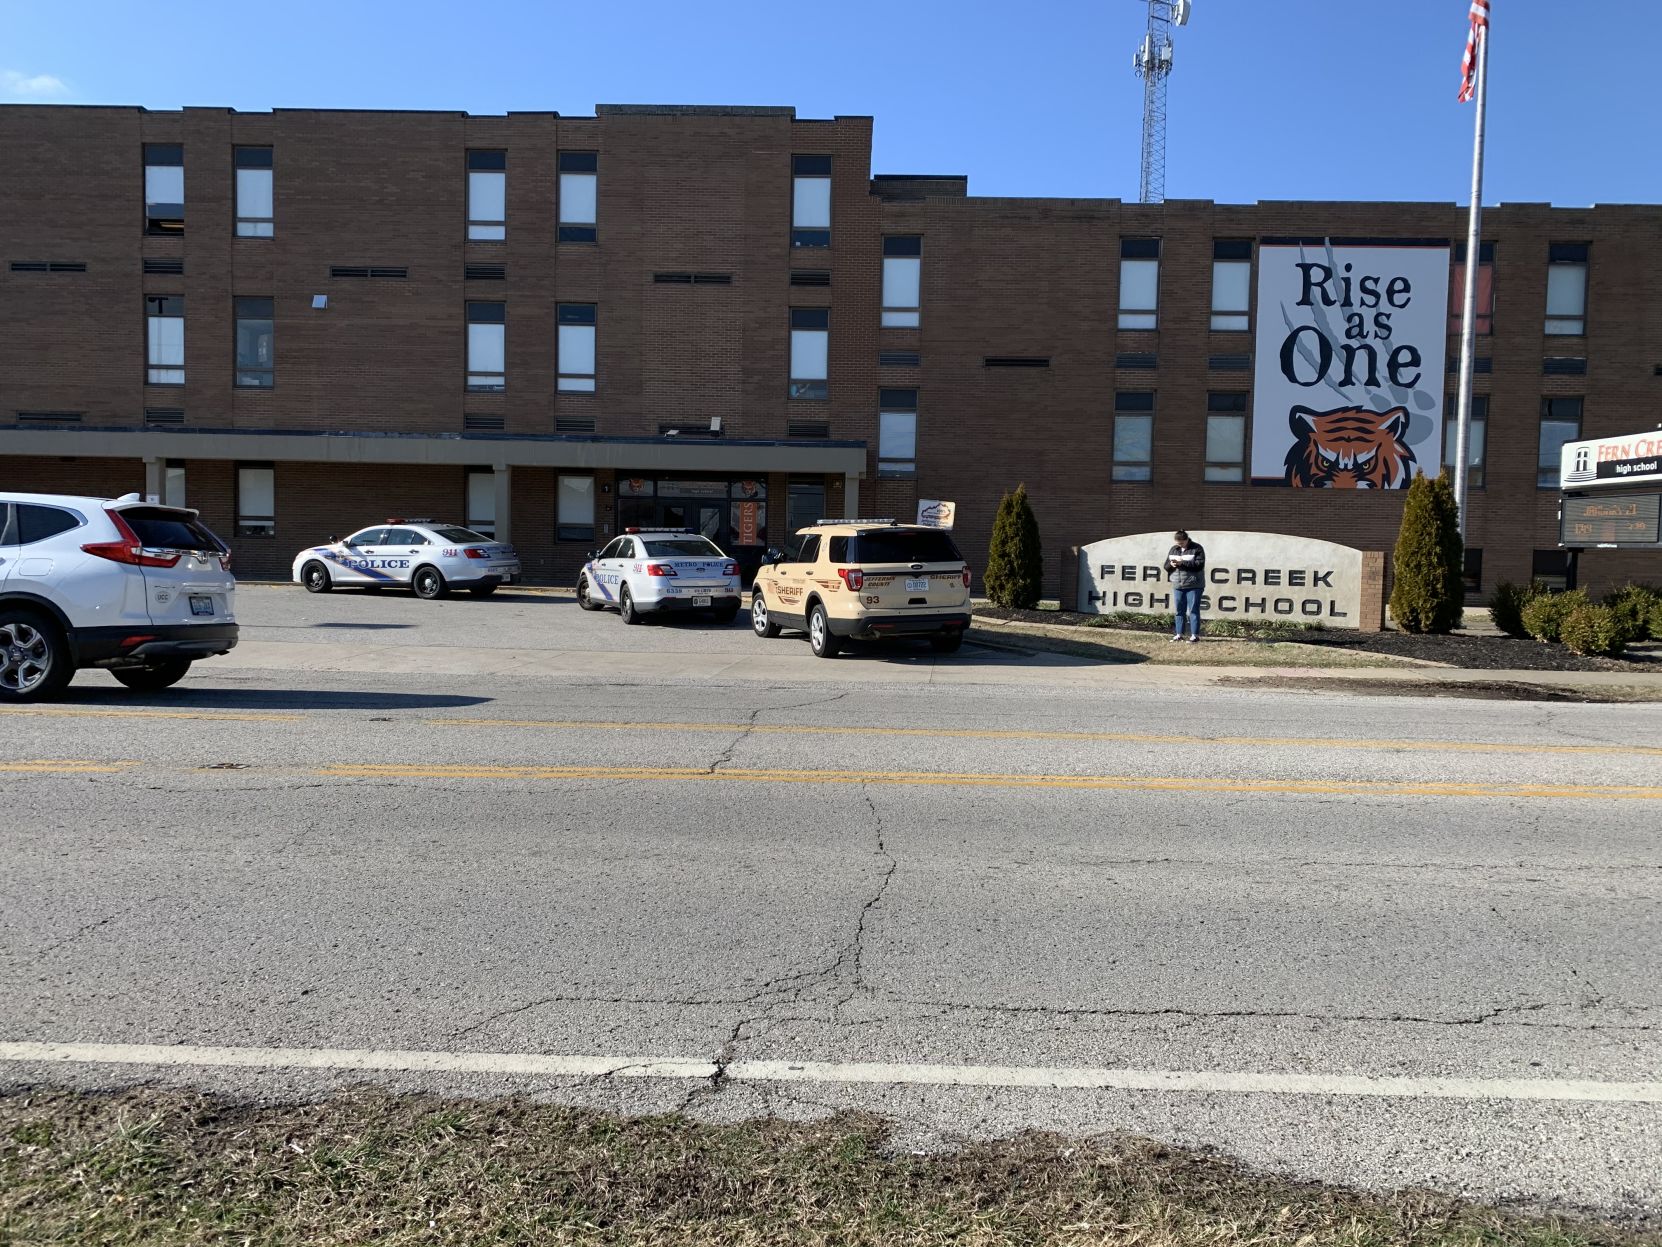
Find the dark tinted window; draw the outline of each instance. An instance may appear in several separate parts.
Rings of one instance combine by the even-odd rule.
[[[383,535],[387,530],[383,528],[369,528],[354,534],[347,538],[347,542],[355,546],[372,546],[381,544]]]
[[[791,561],[809,564],[817,563],[821,542],[820,534],[809,534],[802,537],[799,551]]]
[[[413,530],[405,528],[392,528],[387,530],[380,540],[379,544],[394,546],[409,546],[425,544],[425,539]]]
[[[77,527],[80,522],[73,514],[59,508],[34,504],[18,503],[16,507],[17,544],[26,545],[40,541]]]
[[[651,557],[674,558],[719,558],[724,557],[719,548],[704,538],[689,538],[649,540],[645,543],[647,555]]]
[[[432,530],[442,541],[459,543],[490,542],[492,539],[472,530],[460,527],[441,527]]]
[[[850,561],[862,564],[891,564],[962,562],[962,556],[948,534],[939,531],[894,529],[862,532],[854,538]]]
[[[834,536],[830,539],[829,552],[829,561],[834,564],[846,564],[850,561],[848,557],[850,538],[845,536]]]
[[[224,546],[207,527],[185,512],[159,508],[136,508],[121,511],[121,516],[144,546],[153,548],[203,550],[222,550]]]

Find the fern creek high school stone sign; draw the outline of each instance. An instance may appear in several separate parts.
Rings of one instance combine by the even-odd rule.
[[[1191,530],[1190,536],[1206,550],[1206,585],[1201,604],[1202,617],[1271,620],[1374,631],[1382,627],[1384,555],[1316,539],[1261,532]],[[1161,531],[1105,539],[1079,548],[1077,611],[1101,615],[1123,611],[1146,614],[1170,614],[1174,608],[1173,592],[1163,566],[1172,542],[1171,532]]]

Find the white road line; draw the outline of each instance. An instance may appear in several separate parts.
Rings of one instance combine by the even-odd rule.
[[[1104,1089],[1166,1092],[1419,1098],[1423,1099],[1662,1103],[1662,1082],[1299,1074],[1240,1071],[1200,1071],[751,1060],[727,1064],[724,1077],[729,1082],[794,1082],[1046,1089]],[[13,1042],[0,1042],[0,1061],[50,1064],[450,1073],[709,1080],[719,1072],[716,1063],[702,1059],[572,1056],[514,1053]]]

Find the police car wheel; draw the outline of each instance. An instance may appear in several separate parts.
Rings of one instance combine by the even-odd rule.
[[[627,586],[623,586],[620,592],[619,603],[619,611],[622,622],[627,625],[636,625],[644,622],[644,617],[634,606],[630,592]]]
[[[758,591],[753,595],[752,608],[752,627],[756,635],[765,639],[777,638],[781,631],[780,627],[771,621],[762,592]]]
[[[809,641],[811,650],[816,657],[825,658],[835,657],[841,651],[841,639],[832,634],[829,628],[828,617],[823,605],[816,603],[810,609],[808,620]]]
[[[413,592],[419,597],[430,601],[444,597],[448,591],[444,578],[435,567],[423,567],[415,573],[412,582]]]
[[[332,587],[332,581],[326,568],[321,562],[311,561],[303,566],[301,576],[303,586],[309,593],[328,593]]]
[[[576,592],[578,605],[584,611],[596,611],[601,609],[600,605],[592,600],[589,589],[589,583],[586,575],[579,578]]]
[[[153,692],[168,688],[183,678],[191,668],[192,662],[188,659],[172,659],[142,666],[112,669],[111,674],[116,680],[128,688],[140,692]]]

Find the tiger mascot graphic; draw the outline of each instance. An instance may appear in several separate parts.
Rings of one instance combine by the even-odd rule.
[[[1405,440],[1410,418],[1403,406],[1380,412],[1353,406],[1320,412],[1301,406],[1293,406],[1288,418],[1295,439],[1285,458],[1285,483],[1293,487],[1356,489],[1396,489],[1408,486],[1416,466],[1415,454]]]

